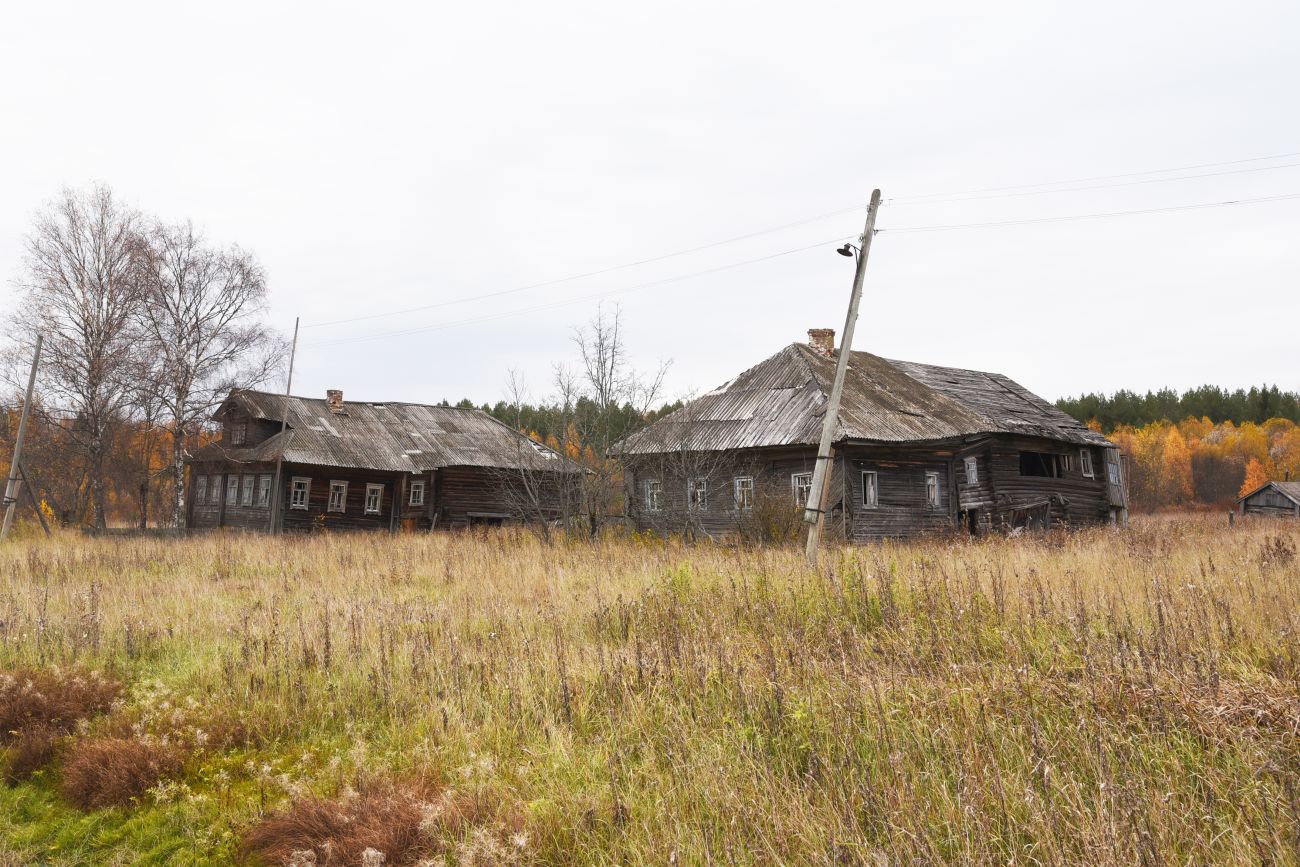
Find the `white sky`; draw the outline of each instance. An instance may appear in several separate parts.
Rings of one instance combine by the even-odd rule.
[[[861,231],[861,210],[634,268],[469,303],[443,303],[631,262],[863,204],[876,185],[890,198],[1073,179],[1296,153],[1291,157],[1138,177],[1234,172],[1211,177],[944,204],[891,202],[880,212],[881,229],[1143,209],[1300,192],[1300,5],[1293,2],[908,4],[842,3],[483,4],[11,3],[0,23],[0,306],[8,313],[30,215],[63,186],[107,182],[125,200],[168,219],[192,218],[213,240],[253,249],[268,270],[278,328],[442,303],[436,309],[303,331],[294,392],[311,395],[338,386],[352,399],[496,401],[511,367],[525,371],[536,397],[546,394],[552,362],[571,358],[570,330],[595,314],[599,292],[623,304],[633,356],[642,367],[671,358],[670,396],[717,385],[818,325],[841,329],[853,265],[829,241]],[[1048,398],[1090,390],[1269,382],[1300,389],[1300,198],[1275,202],[1085,221],[876,236],[856,347],[890,357],[1002,371]],[[822,242],[822,248],[644,289],[629,288]],[[426,327],[417,333],[323,347],[321,342]]]

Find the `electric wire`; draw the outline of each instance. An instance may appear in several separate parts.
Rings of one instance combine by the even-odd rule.
[[[684,274],[565,300],[475,317],[386,332],[327,340],[303,344],[303,348],[318,348],[397,337],[489,321],[568,306],[704,276],[816,249],[823,249],[829,245],[851,240],[857,236],[840,236],[809,245]]]

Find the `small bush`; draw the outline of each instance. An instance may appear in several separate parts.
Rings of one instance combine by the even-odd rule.
[[[6,760],[3,775],[6,781],[12,783],[26,779],[53,759],[58,737],[70,732],[79,721],[107,711],[121,691],[121,685],[94,672],[67,672],[59,670],[23,670],[0,672],[0,745],[12,745]]]
[[[519,821],[501,821],[497,807],[487,800],[452,790],[444,790],[422,781],[396,783],[373,783],[343,799],[301,798],[280,812],[269,815],[246,833],[241,848],[243,856],[269,865],[302,864],[363,865],[380,862],[386,867],[402,867],[442,853],[446,837],[462,837],[477,850],[483,848],[482,840],[491,837],[494,851],[519,855],[518,847],[505,838],[513,831],[518,839]],[[518,859],[496,859],[492,863],[509,863]]]
[[[58,732],[69,732],[78,721],[107,711],[121,691],[121,685],[94,672],[67,672],[55,670],[18,670],[0,673],[0,745],[18,739],[22,733],[34,728],[43,728]]]
[[[62,792],[65,798],[79,808],[87,810],[128,804],[132,799],[138,798],[165,778],[179,774],[182,763],[177,751],[155,743],[131,739],[105,737],[80,740],[71,749],[63,765],[62,778]]]
[[[6,783],[15,784],[29,778],[37,771],[48,765],[53,758],[59,732],[47,727],[39,726],[24,730],[12,744],[4,774]]]

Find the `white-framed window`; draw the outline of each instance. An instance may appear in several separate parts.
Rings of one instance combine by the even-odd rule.
[[[878,475],[876,471],[863,471],[861,475],[862,481],[862,505],[867,508],[876,508],[878,505]]]
[[[966,478],[965,481],[967,485],[977,485],[979,482],[978,463],[977,457],[971,456],[964,459],[965,473]]]
[[[743,511],[752,510],[754,500],[754,481],[752,477],[735,477],[733,484],[735,509]]]
[[[409,505],[414,506],[420,506],[424,505],[425,499],[425,482],[422,480],[413,480],[410,489]]]
[[[219,474],[211,477],[208,493],[208,503],[211,505],[220,505],[222,489],[222,478]]]
[[[260,475],[258,478],[258,483],[256,503],[260,507],[269,507],[271,494],[272,482],[272,475]]]
[[[1081,471],[1083,476],[1090,478],[1095,478],[1091,449],[1083,448],[1079,452]]]
[[[692,510],[703,511],[707,510],[708,504],[708,484],[706,479],[689,479],[687,485],[687,498],[688,508]]]
[[[662,504],[661,500],[662,492],[662,485],[660,481],[656,479],[647,479],[644,483],[644,507],[647,512],[657,512],[661,510]]]
[[[241,478],[241,483],[240,506],[252,506],[253,501],[255,477],[251,475],[243,475]]]
[[[365,508],[365,514],[380,514],[381,510],[382,500],[384,485],[375,483],[369,483],[366,485]]]
[[[327,507],[327,511],[331,512],[344,513],[346,508],[347,491],[348,483],[344,481],[332,480],[330,483]]]
[[[295,509],[304,510],[308,509],[311,480],[309,477],[293,477],[291,481],[290,504],[290,509]]]
[[[226,502],[227,506],[234,506],[238,504],[239,488],[239,475],[231,475],[227,476],[226,493]]]
[[[792,492],[796,506],[803,508],[807,507],[811,489],[813,474],[810,472],[792,474],[791,478]]]
[[[1116,462],[1108,462],[1107,467],[1109,483],[1115,486],[1121,486],[1121,473],[1119,464]]]
[[[925,482],[926,502],[928,507],[932,509],[938,507],[940,502],[939,472],[926,472],[925,477]]]

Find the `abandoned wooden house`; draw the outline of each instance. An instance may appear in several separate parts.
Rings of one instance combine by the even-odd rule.
[[[1289,481],[1271,481],[1240,498],[1237,504],[1240,515],[1278,517],[1300,517],[1300,482]]]
[[[827,531],[854,542],[962,528],[975,532],[1024,527],[1075,526],[1127,520],[1126,490],[1119,452],[1113,443],[1003,375],[891,360],[855,350],[849,363],[835,440],[827,509]],[[732,380],[617,444],[613,451],[624,463],[629,518],[639,530],[688,530],[713,535],[766,533],[770,524],[796,519],[807,500],[836,358],[833,330],[815,329],[808,344],[791,344]]]
[[[324,399],[285,396],[250,390],[235,390],[213,414],[221,429],[219,439],[199,450],[189,461],[188,527],[197,528],[232,527],[261,530],[458,528],[548,517],[549,503],[533,500],[532,509],[523,508],[514,481],[518,475],[544,476],[563,463],[554,452],[479,410],[405,403],[344,402],[342,392],[331,390]],[[277,472],[280,479],[278,498],[274,494]]]

